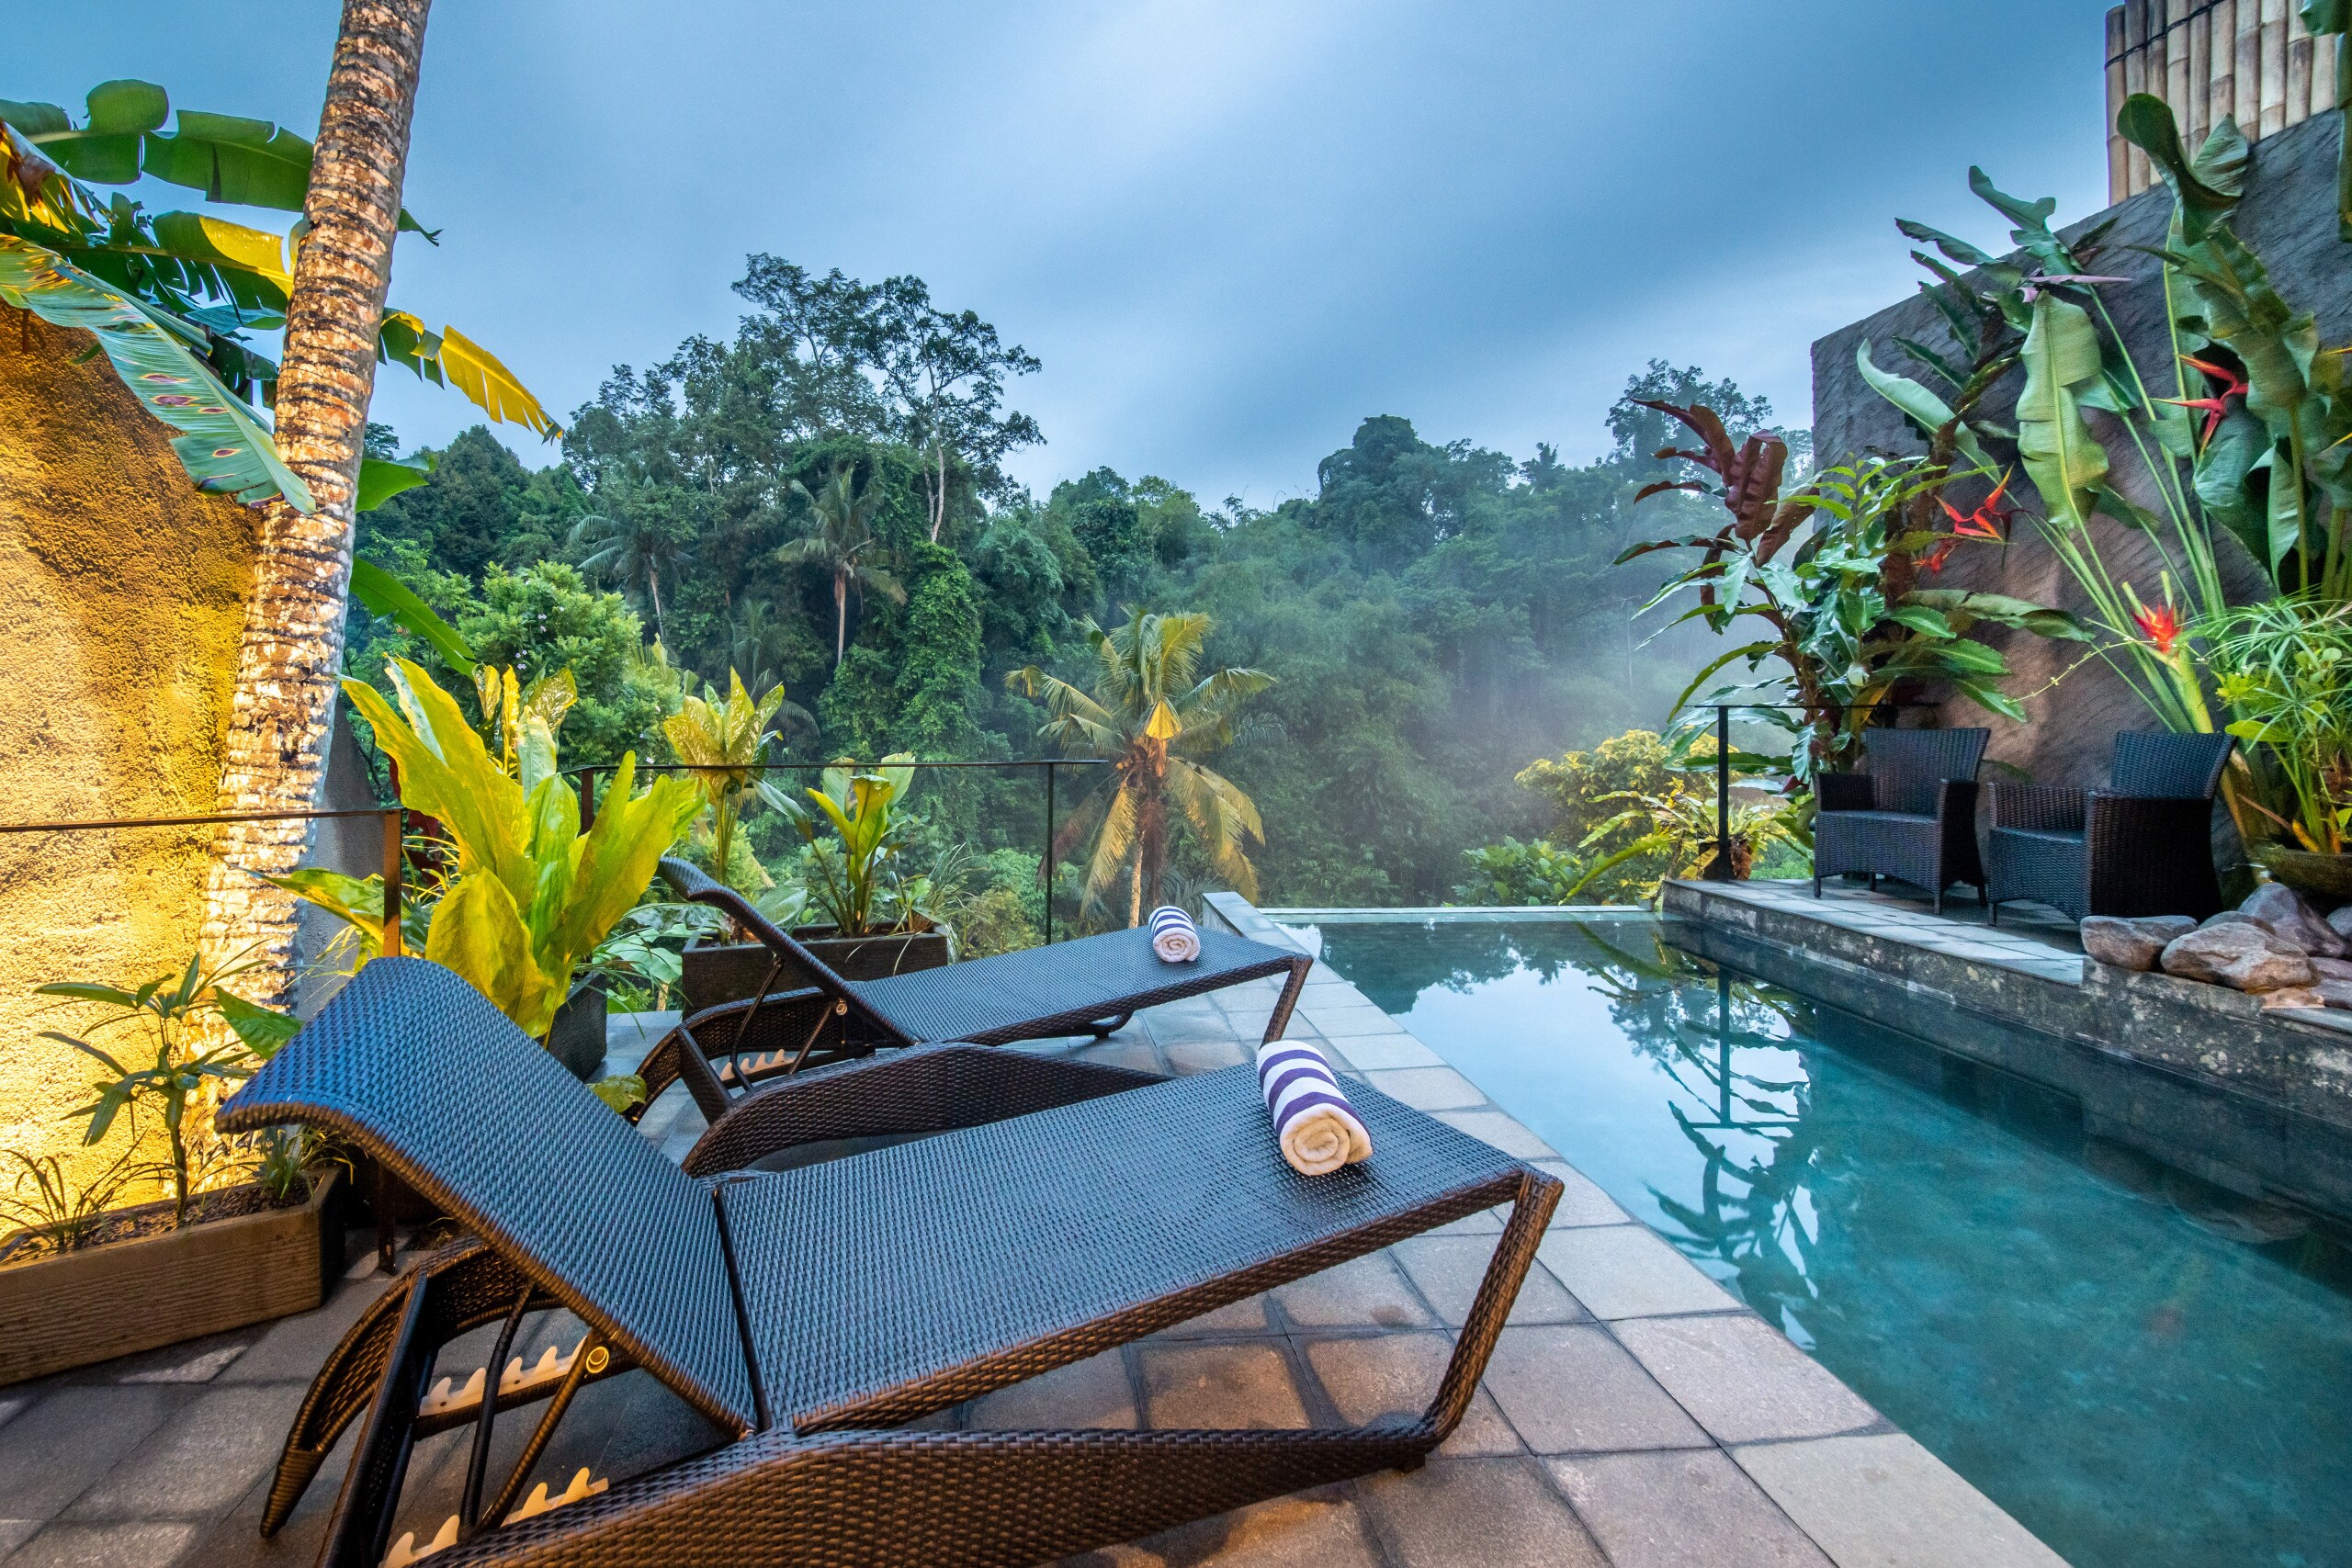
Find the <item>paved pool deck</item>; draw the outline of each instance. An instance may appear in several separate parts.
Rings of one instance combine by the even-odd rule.
[[[2059,1563],[2057,1555],[1615,1203],[1354,987],[1317,963],[1288,1033],[1320,1044],[1342,1071],[1555,1173],[1567,1189],[1466,1420],[1427,1466],[1300,1494],[1072,1561],[1091,1568],[2007,1568]],[[340,1445],[285,1532],[264,1543],[254,1530],[269,1470],[310,1377],[347,1325],[385,1287],[355,1239],[353,1274],[317,1313],[0,1391],[0,1562],[9,1568],[311,1563],[350,1442]],[[1288,1427],[1358,1421],[1429,1402],[1501,1223],[1490,1213],[928,1419],[924,1427]],[[634,1373],[585,1390],[537,1473],[627,1475],[710,1445],[709,1428],[648,1377]],[[1109,1040],[1023,1047],[1182,1074],[1239,1064],[1260,1037],[1278,992],[1271,981],[1148,1010]],[[427,1536],[456,1506],[463,1435],[450,1432],[419,1445],[401,1529]],[[674,1156],[694,1142],[701,1118],[675,1090],[646,1117],[643,1131]],[[672,1019],[646,1014],[615,1022],[613,1066],[641,1055]],[[1244,933],[1289,946],[1291,935],[1238,900],[1219,895],[1218,911]],[[576,1323],[544,1323],[522,1354],[578,1339]],[[464,1341],[444,1361],[460,1373],[488,1352]]]

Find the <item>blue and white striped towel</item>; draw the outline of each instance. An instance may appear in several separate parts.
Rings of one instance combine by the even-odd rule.
[[[1197,928],[1183,909],[1173,906],[1164,906],[1153,910],[1147,923],[1155,954],[1165,962],[1176,964],[1198,960],[1202,948]]]
[[[1310,1045],[1295,1041],[1273,1041],[1261,1046],[1256,1056],[1258,1073],[1284,1159],[1304,1176],[1318,1176],[1369,1157],[1373,1151],[1368,1133],[1354,1113],[1326,1059]]]

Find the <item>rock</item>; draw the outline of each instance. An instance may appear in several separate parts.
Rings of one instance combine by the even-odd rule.
[[[2333,911],[2325,919],[2330,928],[2348,942],[2352,942],[2352,903],[2348,903]]]
[[[2230,909],[2212,916],[2199,925],[2199,930],[2234,928],[2257,932],[2276,952],[2308,957],[2306,950],[2288,938],[2279,934],[2268,921],[2241,909]]]
[[[2312,962],[2323,983],[2332,980],[2340,981],[2352,981],[2352,960],[2314,957]]]
[[[2184,978],[2228,986],[2244,991],[2261,992],[2312,985],[2318,977],[2306,955],[2280,951],[2277,940],[2266,929],[2248,921],[2208,925],[2178,938],[2165,947],[2159,960],[2164,972]]]
[[[2080,922],[2080,936],[2086,953],[2097,961],[2119,968],[2140,971],[2154,970],[2165,945],[2198,928],[2196,922],[2187,916],[2166,916],[2132,919],[2094,916]]]
[[[2337,978],[2323,978],[2313,989],[2322,998],[2325,1006],[2352,1011],[2352,980]]]
[[[2281,884],[2274,882],[2262,885],[2240,905],[2240,912],[2257,919],[2282,938],[2301,948],[2306,954],[2334,958],[2346,958],[2349,950],[2344,937],[2323,920],[2297,891]]]
[[[2260,994],[2260,1008],[2265,1010],[2320,1009],[2327,1005],[2323,992],[2312,987],[2290,986]]]

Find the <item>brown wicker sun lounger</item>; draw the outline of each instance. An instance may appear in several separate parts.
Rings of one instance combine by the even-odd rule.
[[[329,1358],[300,1411],[263,1514],[265,1534],[280,1528],[345,1426],[361,1425],[322,1557],[326,1568],[378,1568],[399,1526],[446,1568],[474,1564],[738,1565],[1021,1564],[1047,1561],[1307,1486],[1421,1461],[1462,1417],[1560,1191],[1559,1181],[1363,1086],[1350,1092],[1376,1145],[1373,1158],[1320,1179],[1299,1178],[1281,1159],[1249,1067],[1164,1081],[798,1169],[697,1180],[672,1165],[453,974],[420,959],[378,959],[222,1108],[224,1131],[300,1122],[331,1128],[386,1163],[472,1232],[408,1269]],[[1424,1415],[1341,1429],[933,1431],[903,1424],[1506,1201],[1513,1208],[1435,1399]],[[640,1369],[714,1425],[710,1450],[640,1475],[606,1477],[534,1514],[513,1506],[582,1385]],[[585,1322],[585,1337],[560,1368],[504,1391],[435,1386],[435,1355],[460,1333],[497,1323],[496,1367],[527,1314],[561,1307]],[[455,1527],[399,1513],[411,1454],[419,1438],[454,1428],[475,1433]],[[497,1413],[545,1404],[509,1476],[492,1489],[487,1462]],[[945,1053],[927,1050],[843,1067],[756,1097],[760,1114],[839,1081]],[[1027,1071],[1020,1054],[964,1052],[973,1070]],[[825,1131],[808,1106],[779,1139]]]
[[[871,980],[852,980],[841,975],[739,895],[686,863],[665,857],[661,873],[678,896],[718,908],[773,955],[768,976],[754,998],[695,1012],[649,1054],[640,1070],[651,1099],[680,1078],[714,1125],[727,1111],[729,1094],[808,1066],[889,1047],[950,1041],[986,1045],[1090,1033],[1103,1038],[1142,1009],[1275,976],[1287,976],[1262,1038],[1281,1039],[1312,964],[1306,956],[1216,931],[1201,931],[1202,953],[1193,963],[1168,964],[1152,953],[1148,931],[1131,930]],[[815,980],[811,987],[778,992],[767,989],[790,970]]]

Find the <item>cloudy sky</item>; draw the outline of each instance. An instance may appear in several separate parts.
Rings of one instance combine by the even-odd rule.
[[[1972,161],[2017,194],[2057,196],[2062,220],[2104,204],[2101,0],[1196,0],[795,3],[750,0],[441,0],[431,25],[407,186],[409,207],[444,232],[439,249],[402,238],[394,298],[487,344],[556,410],[576,408],[616,364],[656,361],[689,333],[731,331],[743,254],[756,250],[867,278],[917,273],[944,305],[973,308],[1045,361],[1016,395],[1049,437],[1015,467],[1038,490],[1102,464],[1264,505],[1313,489],[1315,464],[1370,412],[1406,414],[1431,440],[1464,437],[1524,457],[1544,440],[1581,459],[1607,445],[1601,416],[1628,375],[1655,355],[1730,375],[1797,420],[1809,409],[1809,341],[1911,288],[1898,214],[1994,241],[1998,228],[1964,188]],[[178,105],[314,127],[338,9],[330,0],[86,1],[12,17],[0,96],[77,104],[89,85],[119,75],[162,82]],[[376,406],[410,444],[442,441],[476,419],[469,403],[388,371]],[[526,462],[552,456],[524,434]]]

